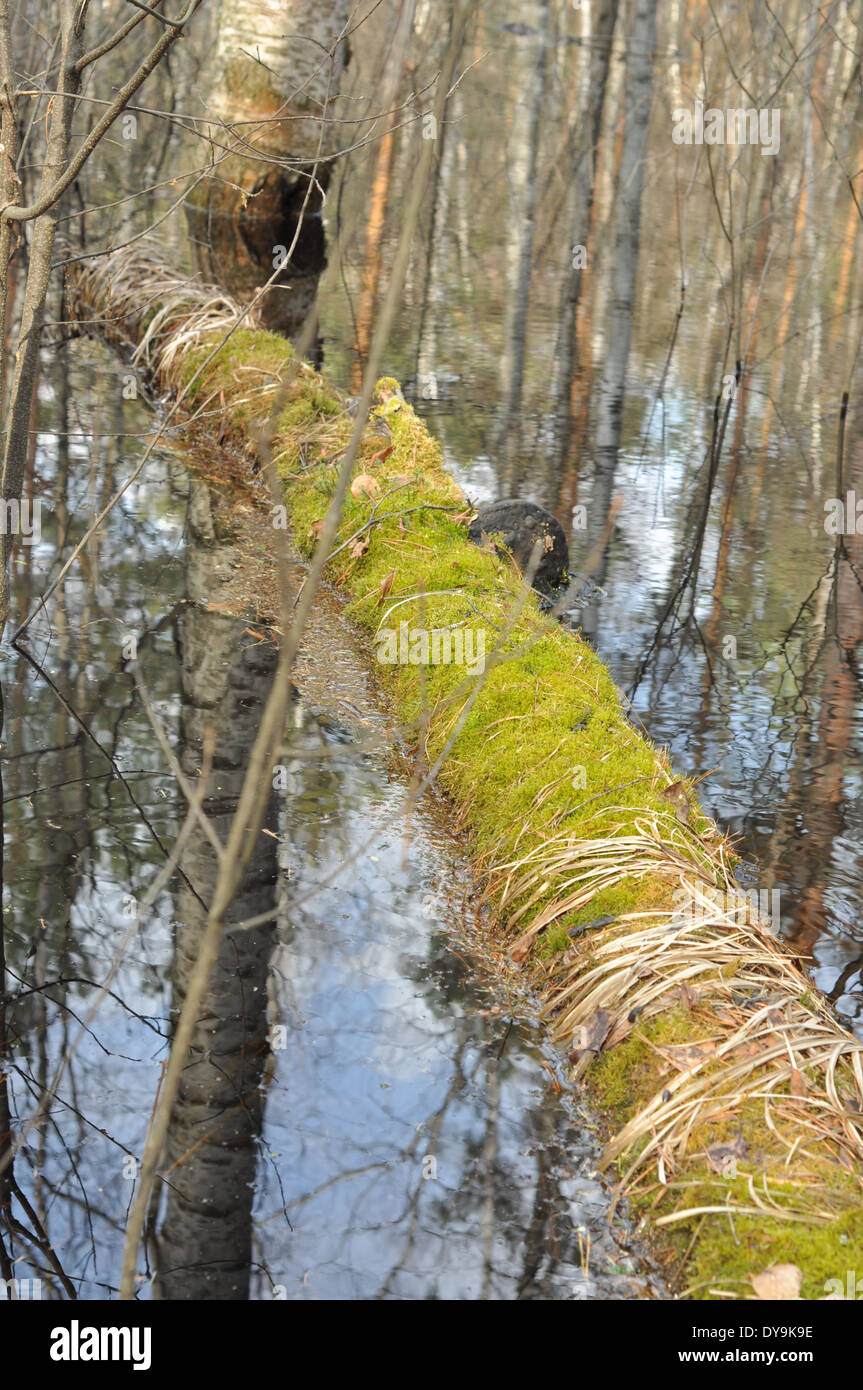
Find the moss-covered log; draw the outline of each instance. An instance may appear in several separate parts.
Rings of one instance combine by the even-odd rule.
[[[821,1298],[827,1279],[841,1278],[863,1234],[863,1047],[839,1023],[798,962],[734,885],[728,846],[658,750],[634,726],[606,668],[591,647],[544,615],[513,564],[467,540],[470,510],[421,421],[390,378],[381,382],[327,575],[346,595],[350,616],[367,633],[369,657],[421,763],[435,766],[484,887],[492,938],[507,968],[525,975],[543,1000],[550,1026],[609,1127],[603,1164],[649,1227],[674,1287],[685,1296],[752,1296],[751,1277],[779,1264],[798,1269],[803,1297]],[[84,323],[103,320],[108,338],[144,363],[162,389],[187,389],[190,408],[217,409],[224,436],[252,456],[256,433],[286,380],[273,445],[297,547],[312,550],[353,422],[333,384],[303,363],[298,370],[289,345],[268,333],[240,331],[210,360],[220,316],[204,289],[182,286],[154,264],[120,260],[71,267],[70,307]],[[458,652],[457,633],[472,660],[434,663],[434,639]]]

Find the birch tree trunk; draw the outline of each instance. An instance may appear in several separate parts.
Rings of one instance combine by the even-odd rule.
[[[622,151],[614,208],[614,249],[611,275],[612,301],[599,396],[596,445],[596,475],[593,488],[591,529],[597,535],[605,522],[611,498],[622,427],[623,403],[630,347],[638,265],[641,204],[644,183],[653,80],[657,0],[635,0],[627,63],[627,82]],[[595,577],[601,582],[605,572],[605,556]]]
[[[344,141],[333,119],[332,107],[346,62],[347,0],[224,0],[218,17],[212,82],[205,96],[214,164],[210,177],[197,184],[186,200],[187,219],[202,274],[245,303],[279,271],[259,305],[261,322],[272,330],[296,337],[314,306],[319,276],[326,263],[321,209],[330,177],[332,155]]]
[[[548,51],[551,38],[552,14],[550,0],[543,0],[538,7],[538,39],[524,100],[517,108],[513,124],[510,170],[513,192],[513,235],[508,249],[506,316],[500,376],[502,402],[495,432],[503,485],[501,496],[509,496],[517,485],[516,464],[521,445],[519,421],[524,375],[533,246],[534,242],[540,125],[545,92]]]
[[[581,297],[583,274],[581,248],[587,249],[590,242],[595,184],[595,172],[610,59],[619,0],[601,0],[590,40],[589,76],[579,114],[579,128],[572,164],[572,217],[568,250],[570,261],[562,286],[555,411],[554,466],[554,491],[559,496],[562,477],[569,454],[572,419],[572,393],[577,366],[576,355],[577,319]]]
[[[167,1199],[159,1236],[157,1297],[172,1300],[247,1300],[252,1251],[252,1216],[258,1143],[263,1116],[262,1078],[269,1049],[267,1034],[267,976],[276,928],[269,925],[223,936],[195,1029],[166,1141]],[[225,842],[245,777],[248,755],[276,669],[275,648],[267,642],[250,644],[242,638],[245,622],[207,609],[203,600],[220,593],[238,553],[226,532],[224,509],[204,482],[193,482],[189,509],[188,602],[181,619],[179,648],[182,661],[181,762],[186,775],[194,782],[208,725],[218,754],[203,807]],[[185,845],[175,899],[178,924],[172,970],[175,1016],[183,1005],[220,869],[212,844],[197,825]],[[271,909],[275,900],[277,811],[272,789],[267,788],[264,824],[270,833],[259,835],[227,920],[239,921]]]

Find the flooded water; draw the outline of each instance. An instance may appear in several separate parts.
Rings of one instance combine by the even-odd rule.
[[[619,1215],[609,1224],[609,1196],[594,1173],[599,1145],[526,996],[508,995],[471,965],[471,883],[433,805],[416,807],[388,764],[392,736],[337,609],[321,610],[297,667],[298,694],[263,833],[231,915],[236,923],[280,903],[277,922],[226,934],[171,1126],[165,1180],[152,1217],[138,1296],[174,1299],[582,1299],[662,1297]],[[129,665],[133,636],[146,703],[189,775],[200,765],[203,728],[213,724],[219,753],[218,791],[207,808],[220,833],[229,823],[275,662],[267,634],[224,611],[241,556],[220,529],[215,499],[176,456],[163,453],[93,541],[85,566],[21,639],[34,661],[5,650],[5,921],[15,1178],[31,1204],[32,1226],[56,1251],[54,1266],[22,1236],[11,1243],[14,1277],[48,1298],[114,1296],[131,1191],[176,1010],[184,994],[217,866],[202,833],[191,834],[174,878],[151,903],[147,894],[183,819],[176,788]],[[94,504],[58,459],[54,389],[45,388],[36,467],[74,541]],[[115,369],[91,347],[71,352],[69,387],[83,398],[93,374]],[[101,490],[115,483],[125,468],[122,441],[102,457]],[[47,528],[32,563],[48,573],[63,551]],[[146,429],[147,412],[129,404],[112,437]]]
[[[227,934],[169,1136],[169,1167],[148,1226],[141,1298],[627,1299],[662,1296],[597,1178],[594,1131],[543,1039],[528,998],[502,996],[474,969],[470,885],[430,803],[411,811],[380,747],[393,740],[332,613],[300,663],[291,738],[233,923],[281,903],[275,923]],[[781,893],[781,926],[851,1029],[863,1030],[861,680],[863,561],[855,535],[839,546],[824,528],[824,500],[833,492],[840,394],[850,390],[844,482],[863,495],[854,230],[848,239],[841,159],[849,136],[812,128],[809,101],[788,101],[779,159],[731,150],[719,184],[738,220],[730,269],[710,171],[693,150],[670,148],[667,113],[698,87],[698,62],[674,5],[661,26],[625,408],[612,488],[623,499],[587,629],[649,733],[697,783],[703,806],[738,837],[743,882]],[[136,1167],[199,936],[215,863],[204,839],[192,834],[176,874],[150,897],[186,811],[147,709],[188,774],[201,766],[204,728],[215,721],[224,753],[213,821],[227,825],[274,664],[266,633],[228,615],[221,600],[244,561],[210,522],[210,501],[176,456],[159,453],[93,541],[16,650],[3,649],[4,912],[15,1196],[27,1218],[7,1253],[18,1280],[40,1280],[47,1297],[113,1297]],[[594,447],[595,384],[606,353],[613,250],[614,160],[600,159],[586,293],[584,410],[563,460],[553,446],[562,325],[561,282],[570,261],[571,137],[583,19],[571,13],[545,67],[535,148],[529,118],[545,6],[492,0],[465,50],[386,361],[442,443],[447,462],[474,501],[517,494],[554,509],[569,529],[576,568],[598,525],[603,476]],[[154,417],[124,394],[124,369],[89,345],[46,352],[29,482],[45,501],[41,542],[17,550],[15,628],[136,458]],[[356,316],[373,194],[382,192],[374,139],[338,162],[325,210],[330,257],[320,294],[322,359],[340,387],[356,390]],[[142,110],[138,146],[111,150],[106,181],[125,192],[127,154],[144,184],[189,164]],[[368,110],[368,76],[387,49],[387,7],[370,7],[344,87],[349,117]],[[417,150],[400,132],[383,201],[381,294],[385,289]],[[738,357],[747,363],[721,456],[711,456],[715,404]],[[158,192],[98,224],[107,245],[168,208]],[[621,138],[623,40],[611,65],[604,148]],[[829,92],[852,86],[853,44],[817,70]],[[416,95],[437,71],[442,30],[404,78]],[[190,264],[181,216],[158,225],[158,245]],[[196,39],[177,63],[187,93],[208,50]],[[520,338],[511,323],[526,264],[529,307]],[[160,73],[153,109],[178,103],[173,74]],[[520,372],[519,409],[501,422]]]
[[[846,191],[834,155],[848,137],[839,106],[832,132],[808,129],[808,100],[782,102],[782,148],[776,162],[753,149],[719,150],[709,171],[703,150],[670,143],[670,112],[702,89],[694,32],[676,5],[661,16],[623,424],[612,489],[622,499],[601,582],[608,596],[582,618],[650,736],[670,749],[678,772],[696,779],[704,808],[737,837],[745,885],[778,894],[782,932],[813,965],[815,978],[851,1029],[863,1028],[861,721],[861,566],[856,536],[841,555],[825,526],[825,507],[835,488],[841,390],[850,389],[844,468],[852,499],[863,494],[858,308],[837,260],[859,257],[859,217],[848,241]],[[463,63],[476,63],[452,100],[427,212],[386,361],[442,443],[447,463],[475,502],[516,494],[551,508],[571,530],[571,560],[577,568],[605,517],[596,513],[595,388],[607,346],[614,244],[613,172],[600,154],[596,222],[584,290],[594,380],[582,381],[588,419],[565,466],[556,458],[552,438],[561,327],[561,283],[572,250],[567,221],[572,102],[579,82],[579,18],[571,14],[545,66],[532,195],[529,119],[545,6],[530,0],[515,23],[506,4],[485,4]],[[343,382],[355,368],[354,326],[375,167],[375,146],[350,156],[331,201],[331,232],[340,238],[323,286],[325,360]],[[715,478],[708,481],[714,406],[732,378],[735,356],[746,357],[745,386],[736,396]],[[513,251],[527,226],[533,233],[526,332],[510,353],[511,308],[520,286]],[[394,256],[412,148],[400,143],[390,187],[383,263]],[[612,56],[604,140],[621,139],[623,40]],[[720,71],[722,42],[749,52],[735,15],[708,44]],[[515,371],[524,369],[519,409],[501,439],[501,412]],[[829,81],[840,71],[832,40],[819,31],[818,71]],[[710,181],[737,221],[732,253]],[[796,182],[804,157],[810,183]],[[586,531],[571,504],[584,508]]]
[[[285,812],[293,894],[303,897],[323,876],[335,881],[288,915],[292,925],[273,961],[277,1012],[288,1028],[267,1095],[267,1139],[274,1171],[262,1173],[264,1219],[257,1233],[268,1278],[294,1298],[507,1299],[645,1297],[621,1228],[607,1224],[608,1197],[592,1174],[597,1150],[573,1096],[558,1093],[560,1067],[522,999],[500,1002],[473,983],[452,936],[454,910],[469,884],[426,813],[412,818],[410,841],[405,845],[406,790],[388,780],[381,756],[369,758],[341,727],[320,730],[303,711],[295,742],[307,754],[313,738],[328,756],[324,776],[313,757],[290,762],[290,791]]]

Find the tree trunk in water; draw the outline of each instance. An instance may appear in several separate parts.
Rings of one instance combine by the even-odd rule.
[[[253,1197],[263,1106],[261,1085],[267,1056],[267,978],[275,928],[268,925],[223,936],[189,1053],[166,1141],[166,1208],[158,1243],[157,1296],[172,1300],[247,1300],[249,1291]],[[182,677],[181,760],[185,775],[195,784],[207,725],[212,728],[216,758],[203,808],[225,843],[246,771],[248,756],[275,672],[276,652],[270,642],[250,643],[242,636],[246,622],[207,609],[202,601],[217,593],[237,554],[226,540],[218,505],[204,482],[192,484],[189,513],[188,603],[181,624]],[[201,826],[194,827],[179,862],[184,876],[176,891],[177,936],[172,975],[176,1016],[184,1001],[220,868],[213,848]],[[272,790],[265,823],[272,834],[261,834],[229,913],[229,924],[273,908],[276,878],[277,813]]]
[[[366,234],[361,287],[356,316],[356,338],[351,369],[351,390],[359,394],[373,331],[382,268],[381,251],[386,226],[390,192],[395,164],[397,132],[393,129],[386,129],[380,139],[377,155]],[[409,0],[403,6],[392,41],[382,80],[375,93],[378,104],[385,113],[396,105],[403,78],[407,52],[413,31],[416,0]],[[398,117],[384,115],[385,125],[396,124]]]
[[[347,0],[223,0],[216,37],[213,83],[207,95],[214,162],[211,174],[193,187],[186,201],[187,220],[202,275],[245,303],[279,271],[259,305],[259,321],[269,329],[295,338],[314,308],[319,277],[326,263],[322,207],[331,172],[331,156],[339,144],[330,113],[346,60]]]
[[[535,226],[535,208],[540,122],[545,91],[545,81],[551,26],[551,0],[544,0],[539,9],[539,37],[529,90],[524,105],[517,108],[513,134],[515,151],[512,170],[515,209],[513,238],[511,242],[508,271],[507,314],[501,363],[501,387],[502,401],[495,432],[495,445],[501,459],[502,497],[509,495],[518,484],[516,461],[521,445],[519,422],[524,374],[532,257]]]
[[[628,49],[624,129],[615,210],[614,259],[612,270],[612,304],[599,397],[596,449],[596,475],[593,484],[591,530],[597,537],[603,527],[611,500],[622,427],[623,402],[630,345],[638,263],[641,202],[644,180],[653,80],[657,0],[636,0]],[[601,583],[607,563],[607,550],[595,576]]]
[[[595,173],[611,50],[618,9],[618,0],[602,0],[591,39],[590,71],[585,100],[579,113],[579,138],[573,161],[572,217],[569,253],[570,265],[563,279],[556,393],[552,483],[555,506],[560,499],[564,472],[571,454],[573,403],[577,375],[581,376],[586,364],[576,360],[578,318],[583,276],[581,247],[586,254],[590,244],[595,181]],[[575,477],[567,490],[568,504],[566,516],[559,517],[568,533],[575,496]]]

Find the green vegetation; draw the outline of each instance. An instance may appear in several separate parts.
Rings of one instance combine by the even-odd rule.
[[[383,652],[383,632],[471,632],[485,670],[462,665],[374,661],[374,671],[400,717],[418,771],[440,762],[437,776],[481,876],[505,968],[528,972],[560,1040],[578,1044],[572,1058],[609,1130],[608,1162],[678,1289],[690,1297],[751,1296],[749,1276],[779,1262],[802,1269],[802,1297],[820,1297],[826,1279],[841,1278],[863,1231],[859,1150],[859,1056],[799,967],[754,922],[720,913],[690,932],[674,918],[681,883],[728,888],[729,849],[691,797],[688,824],[660,793],[675,780],[666,756],[636,730],[605,667],[588,645],[544,616],[511,559],[468,542],[469,508],[443,464],[441,451],[390,378],[381,381],[326,576],[346,594],[351,619],[368,634],[370,657]],[[281,408],[273,448],[297,547],[311,554],[333,494],[353,421],[326,380],[303,364]],[[272,408],[273,390],[252,390],[256,375],[278,383],[291,363],[290,347],[268,333],[237,333],[192,388],[195,402],[218,397],[240,443],[248,444]],[[182,377],[187,381],[207,350],[200,347],[183,358]]]

